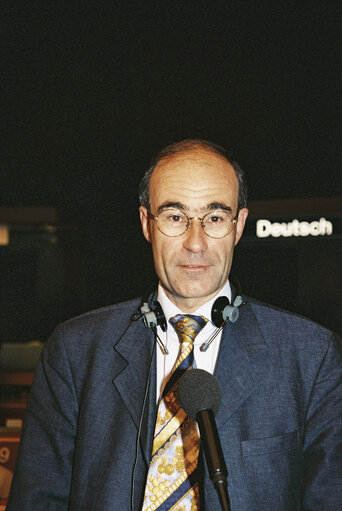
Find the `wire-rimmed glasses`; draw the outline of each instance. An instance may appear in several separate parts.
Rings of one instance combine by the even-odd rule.
[[[175,237],[180,236],[186,232],[194,219],[198,219],[205,234],[212,238],[223,238],[229,235],[232,231],[237,221],[237,217],[233,217],[231,213],[225,210],[219,209],[207,212],[203,217],[190,217],[183,211],[173,208],[168,208],[163,210],[156,216],[149,211],[149,215],[157,222],[158,229],[165,235],[171,237]]]

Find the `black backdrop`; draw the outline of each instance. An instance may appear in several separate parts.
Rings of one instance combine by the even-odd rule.
[[[304,2],[255,0],[237,1],[141,1],[56,2],[40,0],[20,3],[6,1],[2,4],[1,43],[5,66],[2,75],[2,118],[3,132],[0,197],[2,207],[52,206],[57,208],[60,225],[75,227],[63,238],[64,258],[77,276],[69,281],[65,308],[55,315],[42,308],[36,312],[34,332],[41,337],[58,320],[84,310],[131,297],[144,291],[153,279],[150,251],[139,231],[136,189],[152,153],[169,142],[187,137],[204,137],[226,146],[247,172],[251,199],[328,197],[341,194],[341,137],[339,104],[341,3],[311,0]],[[244,259],[251,265],[245,287],[255,292],[257,279],[253,281],[253,258]],[[271,283],[267,282],[267,294],[260,288],[259,299],[273,294]],[[3,258],[2,272],[6,273],[11,255]],[[282,260],[277,258],[277,271],[282,268]],[[284,305],[291,299],[284,295]]]

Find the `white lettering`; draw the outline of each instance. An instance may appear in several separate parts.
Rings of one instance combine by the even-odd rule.
[[[303,236],[308,236],[310,233],[310,224],[308,222],[304,221],[302,222],[300,222],[299,227],[300,235]]]
[[[268,237],[271,233],[270,227],[272,226],[272,225],[270,221],[263,219],[261,219],[257,221],[256,228],[256,233],[257,237],[261,238]]]
[[[271,229],[271,236],[275,237],[279,237],[282,236],[283,229],[283,225],[279,223],[276,222],[272,224]]]
[[[293,231],[293,235],[295,236],[299,236],[299,221],[296,219],[295,218],[292,222]]]
[[[311,224],[311,234],[312,236],[316,236],[320,235],[320,223],[317,221],[313,221]]]
[[[258,238],[275,237],[283,237],[300,236],[304,237],[309,236],[319,236],[332,235],[333,231],[333,224],[323,217],[318,220],[310,222],[304,221],[299,222],[297,219],[287,223],[283,222],[281,223],[275,222],[273,223],[266,219],[259,219],[256,223],[256,235]]]

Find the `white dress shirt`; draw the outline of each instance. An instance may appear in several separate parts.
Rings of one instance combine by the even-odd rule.
[[[156,348],[157,352],[157,401],[158,401],[179,353],[180,343],[176,332],[168,320],[177,314],[184,314],[167,296],[159,283],[157,299],[162,308],[167,324],[167,331],[163,332],[159,325],[157,328],[158,334],[170,354],[165,355],[158,343]],[[217,336],[205,352],[200,351],[201,345],[208,340],[217,328],[211,321],[211,315],[212,305],[219,296],[227,296],[231,302],[231,288],[228,280],[225,285],[212,299],[201,306],[191,314],[203,316],[208,319],[207,324],[195,338],[194,347],[194,358],[196,367],[207,371],[213,373],[215,368],[221,339],[221,332]]]

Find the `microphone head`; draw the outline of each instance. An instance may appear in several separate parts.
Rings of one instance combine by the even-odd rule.
[[[216,416],[221,403],[221,393],[219,385],[215,377],[210,373],[201,369],[190,369],[180,378],[178,389],[179,400],[182,407],[191,419],[196,420],[197,413],[202,410],[211,409]]]

